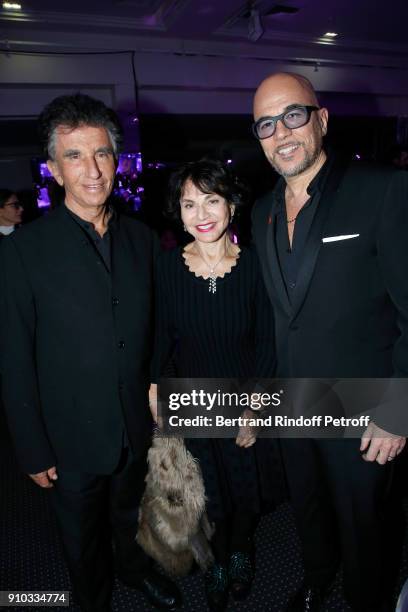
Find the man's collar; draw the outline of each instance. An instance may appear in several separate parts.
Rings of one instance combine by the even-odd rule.
[[[328,163],[329,157],[327,156],[325,161],[320,169],[313,179],[312,179],[307,188],[307,192],[311,197],[317,192],[321,192],[324,181],[327,175],[328,167],[329,169],[330,164]]]
[[[329,157],[331,161],[331,155],[327,155],[326,159],[321,168],[313,178],[307,187],[307,191],[308,195],[312,196],[318,192],[322,191],[323,184],[327,175],[329,166],[330,168]],[[275,190],[275,194],[277,203],[277,211],[280,212],[283,208],[285,204],[285,198],[286,182],[283,176],[277,183]]]
[[[16,227],[15,225],[9,226],[1,226],[0,224],[0,233],[3,235],[9,235],[15,231]]]
[[[78,224],[86,230],[90,228],[90,227],[94,228],[94,224],[92,222],[85,220],[80,217],[75,213],[64,203],[64,206],[66,210],[75,220]],[[108,207],[105,214],[109,215],[108,228],[114,224],[117,220],[117,213],[113,207]]]

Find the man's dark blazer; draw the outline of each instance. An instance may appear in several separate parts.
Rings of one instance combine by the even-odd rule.
[[[18,456],[24,470],[29,473],[37,473],[55,465],[67,470],[106,475],[115,469],[122,449],[124,423],[133,453],[143,452],[148,444],[151,422],[147,396],[151,344],[152,278],[154,242],[151,230],[134,220],[120,215],[112,226],[112,264],[110,273],[89,237],[62,205],[43,218],[28,225],[1,242],[0,255],[1,309],[0,313],[3,398]]]
[[[275,241],[277,199],[272,192],[257,202],[253,212],[253,232],[268,292],[273,306],[275,325],[278,375],[285,377],[373,377],[408,376],[408,174],[359,162],[348,162],[331,157],[328,161],[327,174],[322,187],[320,200],[307,240],[292,302],[288,298],[280,270]],[[324,238],[357,235],[350,239],[323,242]],[[275,189],[282,189],[282,180]]]

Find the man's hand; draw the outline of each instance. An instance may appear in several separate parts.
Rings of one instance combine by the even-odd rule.
[[[55,466],[54,466],[45,471],[35,474],[29,474],[29,477],[39,486],[43,488],[52,488],[53,486],[52,481],[56,481],[58,477]]]
[[[365,431],[361,440],[360,451],[366,451],[363,455],[363,459],[370,462],[377,461],[379,464],[384,465],[389,461],[393,460],[396,456],[400,454],[404,447],[406,442],[406,438],[389,433],[379,427],[372,422],[370,422]]]

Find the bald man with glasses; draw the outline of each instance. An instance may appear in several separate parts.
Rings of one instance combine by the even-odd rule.
[[[255,93],[253,131],[271,165],[281,177],[275,189],[257,202],[253,212],[253,232],[275,321],[277,376],[284,378],[320,379],[408,377],[408,286],[406,272],[408,264],[408,177],[404,173],[359,162],[350,162],[327,153],[323,145],[328,125],[328,111],[320,106],[311,83],[301,75],[280,72],[265,79]],[[392,571],[399,563],[389,528],[398,523],[389,496],[395,459],[404,448],[405,438],[395,425],[395,414],[383,413],[371,421],[361,438],[337,439],[282,439],[281,444],[289,488],[302,547],[305,575],[304,582],[288,604],[287,611],[315,612],[325,609],[332,582],[341,563],[345,597],[354,612],[387,612],[392,610]]]

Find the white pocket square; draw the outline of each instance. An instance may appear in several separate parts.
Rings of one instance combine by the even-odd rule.
[[[351,234],[347,235],[342,235],[326,237],[322,238],[322,242],[325,243],[339,241],[352,239],[360,236],[360,234]]]

